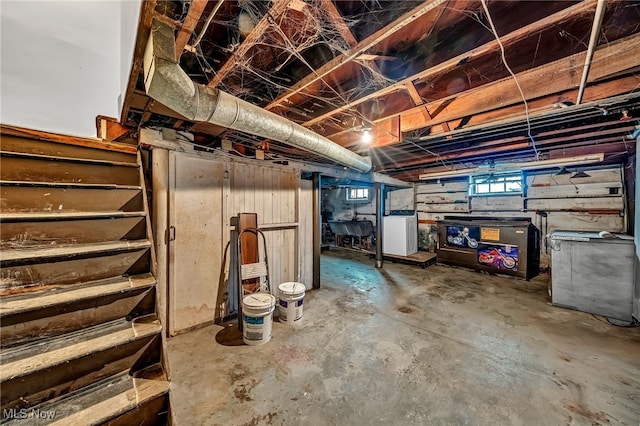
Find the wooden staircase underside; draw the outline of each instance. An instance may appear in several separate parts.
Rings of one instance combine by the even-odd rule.
[[[155,279],[151,270],[152,261],[148,219],[140,159],[133,146],[116,147],[111,143],[52,135],[48,140],[42,132],[38,139],[18,134],[3,126],[0,153],[0,315],[1,327],[0,372],[2,421],[11,424],[113,424],[166,424],[168,420],[168,382],[162,366],[162,326],[156,316]]]

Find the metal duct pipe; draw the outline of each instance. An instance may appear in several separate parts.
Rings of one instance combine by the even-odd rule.
[[[261,137],[276,140],[325,157],[364,173],[371,170],[371,161],[345,148],[322,136],[287,119],[217,89],[194,83],[175,61],[175,42],[172,28],[155,20],[150,34],[144,57],[144,70],[145,86],[147,95],[190,120],[208,122]]]
[[[576,103],[577,106],[581,103],[586,85],[594,53],[599,36],[601,26],[604,16],[605,8],[606,10],[607,0],[598,0],[588,47],[582,76]]]

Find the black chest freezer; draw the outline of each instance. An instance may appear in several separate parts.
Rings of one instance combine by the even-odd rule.
[[[540,250],[540,231],[533,225],[529,219],[515,218],[462,217],[446,216],[445,219],[437,222],[438,236],[437,262],[441,263],[471,268],[479,270],[515,276],[528,280],[539,274]]]

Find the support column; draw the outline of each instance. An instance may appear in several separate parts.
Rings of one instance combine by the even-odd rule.
[[[382,249],[383,245],[383,218],[385,210],[384,203],[384,184],[378,182],[375,184],[376,192],[376,268],[383,268],[383,253]]]
[[[321,242],[321,175],[317,172],[312,173],[313,185],[313,262],[312,285],[313,289],[320,289],[320,264]]]

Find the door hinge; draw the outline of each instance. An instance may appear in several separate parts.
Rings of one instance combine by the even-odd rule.
[[[170,226],[165,232],[165,243],[167,243],[176,239],[176,231],[174,226]]]

